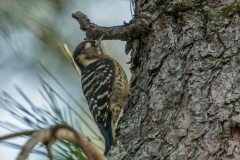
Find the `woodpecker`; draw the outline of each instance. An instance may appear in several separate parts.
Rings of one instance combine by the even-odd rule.
[[[128,82],[127,77],[124,71],[118,62],[103,52],[103,51],[100,45],[103,35],[96,40],[86,40],[82,42],[77,46],[72,55],[74,61],[77,68],[81,73],[81,79],[83,92],[88,103],[90,111],[99,129],[105,140],[105,150],[104,154],[106,155],[111,148],[112,145],[116,144],[116,137],[115,130],[117,126],[118,122],[123,110],[127,103],[130,95],[130,88]]]

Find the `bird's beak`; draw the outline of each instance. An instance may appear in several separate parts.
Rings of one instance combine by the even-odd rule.
[[[98,38],[97,41],[100,43],[104,36],[104,34]]]

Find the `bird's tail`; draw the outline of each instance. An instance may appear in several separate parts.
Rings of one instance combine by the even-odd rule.
[[[105,145],[105,150],[104,155],[106,155],[111,148],[111,147],[113,144],[113,138],[112,134],[113,136],[112,129],[111,121],[112,119],[112,115],[111,113],[109,114],[108,115],[106,126],[106,130]]]
[[[105,148],[104,155],[106,155],[111,148],[111,147],[113,144],[112,129],[111,120],[112,116],[111,112],[109,115],[108,113],[108,117],[106,123],[106,129],[101,122],[97,122],[98,127],[105,140]]]

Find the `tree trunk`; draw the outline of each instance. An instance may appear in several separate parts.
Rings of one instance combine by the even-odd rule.
[[[148,17],[152,22],[151,31],[134,42],[136,50],[133,56],[132,63],[132,77],[131,81],[132,95],[119,124],[120,129],[118,137],[119,144],[110,151],[108,155],[108,159],[175,159],[179,160],[184,159],[197,159],[201,160],[210,159],[240,159],[240,148],[239,144],[240,136],[240,129],[236,120],[240,110],[240,80],[239,76],[240,68],[240,54],[239,50],[240,42],[240,0],[234,0],[154,0],[142,1],[138,0],[136,11],[138,17],[144,16]],[[141,14],[143,9],[145,14]]]

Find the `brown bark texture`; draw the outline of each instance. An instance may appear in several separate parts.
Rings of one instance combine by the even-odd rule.
[[[240,45],[240,0],[150,0],[142,1],[138,0],[136,11],[136,18],[146,18],[151,24],[151,28],[148,33],[140,36],[139,39],[134,41],[135,47],[132,46],[135,51],[132,61],[132,71],[131,86],[133,89],[131,97],[119,124],[118,145],[113,147],[108,155],[108,159],[124,159],[128,160],[137,159],[174,159],[178,160],[193,159],[205,160],[206,159],[240,159],[240,130],[237,119],[240,109],[240,53],[239,49]]]

